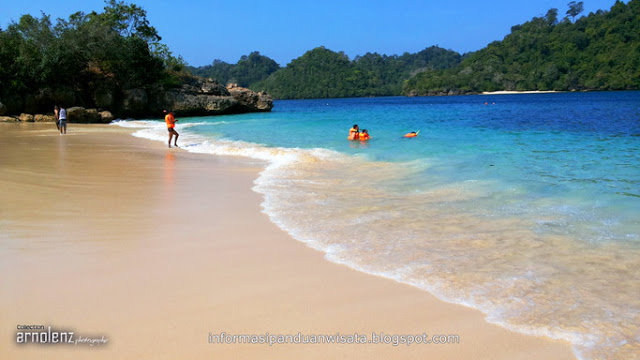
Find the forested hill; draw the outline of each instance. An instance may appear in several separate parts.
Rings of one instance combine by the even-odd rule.
[[[230,64],[220,60],[215,60],[212,65],[208,65],[200,67],[187,66],[187,68],[191,73],[195,75],[214,79],[223,84],[234,83],[244,87],[250,87],[257,82],[266,78],[271,74],[281,68],[273,59],[262,55],[258,52],[252,52],[251,54],[242,56],[236,64]]]
[[[408,95],[458,94],[487,91],[510,90],[605,90],[640,89],[640,0],[631,0],[626,4],[618,0],[609,11],[598,11],[572,21],[582,10],[582,3],[571,2],[565,18],[558,20],[558,9],[550,9],[544,17],[534,17],[531,21],[512,27],[511,33],[502,40],[491,43],[486,48],[468,55],[458,66],[442,70],[430,70],[419,73],[407,81],[403,92]]]
[[[461,55],[453,51],[433,46],[416,53],[408,53],[390,56],[370,53],[350,59],[342,52],[337,52],[321,47],[308,51],[300,57],[295,59],[284,68],[279,68],[275,61],[256,52],[243,56],[237,64],[230,64],[217,60],[210,66],[189,69],[195,74],[214,78],[221,82],[235,82],[242,86],[250,87],[254,90],[266,91],[273,96],[280,99],[295,98],[316,98],[401,95],[404,81],[417,72],[429,69],[444,69],[457,65],[461,59]]]

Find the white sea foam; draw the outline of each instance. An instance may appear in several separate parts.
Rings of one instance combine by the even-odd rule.
[[[253,190],[263,195],[263,210],[275,224],[312,248],[324,252],[327,259],[373,275],[389,278],[431,292],[442,300],[475,308],[484,312],[488,321],[517,332],[569,341],[579,358],[639,358],[638,327],[640,312],[632,269],[640,268],[638,248],[625,249],[613,244],[595,249],[587,242],[578,242],[563,235],[532,230],[549,221],[524,206],[513,214],[513,207],[503,211],[495,203],[495,216],[483,216],[477,210],[492,184],[480,181],[466,181],[444,185],[424,191],[402,194],[405,179],[413,173],[428,170],[429,164],[419,163],[395,164],[375,162],[325,149],[304,149],[269,147],[258,144],[200,135],[188,130],[194,124],[178,124],[183,148],[191,152],[248,157],[265,161],[266,167],[255,181]],[[119,126],[139,129],[132,135],[153,140],[167,141],[164,122],[150,121],[115,122]],[[539,202],[533,205],[553,212],[553,216],[575,217],[574,207]],[[495,196],[498,204],[506,201],[502,197],[519,197],[522,191]],[[555,219],[563,228],[567,228],[567,219]],[[354,225],[358,227],[358,239],[354,238]]]

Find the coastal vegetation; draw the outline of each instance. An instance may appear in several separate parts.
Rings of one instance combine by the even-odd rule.
[[[415,75],[404,84],[404,95],[430,95],[471,93],[504,90],[557,90],[562,91],[585,90],[620,90],[640,88],[640,0],[632,0],[627,3],[617,1],[608,12],[601,10],[576,19],[583,9],[582,2],[571,2],[564,18],[558,19],[558,9],[551,9],[542,17],[535,17],[526,23],[512,27],[511,32],[501,41],[493,42],[483,49],[465,56],[461,63],[454,67],[440,70],[428,70]]]
[[[222,82],[234,82],[253,89],[267,92],[273,96],[281,99],[347,97],[401,95],[404,80],[417,72],[429,69],[445,69],[458,64],[462,56],[456,52],[433,46],[416,53],[406,53],[402,55],[381,55],[377,53],[368,53],[350,60],[346,54],[321,47],[310,50],[301,56],[291,61],[286,67],[280,68],[274,60],[255,52],[241,58],[236,65],[217,60],[212,65],[196,68],[188,68],[196,75],[212,77]]]
[[[373,53],[368,53],[362,56],[356,56],[352,61],[342,52],[335,52],[323,47],[319,47],[309,51],[274,73],[264,80],[253,85],[255,89],[264,90],[278,98],[315,98],[401,95],[403,81],[413,73],[430,69],[444,69],[460,63],[461,56],[456,52],[433,46],[414,54],[406,53],[400,56],[394,55],[390,56]]]
[[[114,0],[106,0],[103,12],[77,12],[64,19],[53,22],[46,13],[40,16],[24,15],[0,31],[0,115],[27,113],[32,114],[52,112],[54,104],[110,110],[117,115],[139,117],[160,114],[163,108],[185,109],[184,114],[203,115],[207,114],[271,110],[271,100],[246,89],[226,88],[220,84],[195,77],[186,71],[184,60],[173,55],[166,45],[162,44],[158,32],[147,20],[146,11],[137,5]],[[22,116],[26,119],[39,117]]]
[[[558,9],[550,9],[543,17],[535,17],[524,24],[513,26],[510,33],[503,40],[493,42],[481,50],[462,55],[454,51],[432,46],[414,54],[388,55],[370,53],[350,59],[343,53],[320,47],[308,51],[282,68],[273,60],[256,52],[243,56],[236,65],[217,60],[211,65],[190,69],[194,74],[216,78],[222,82],[235,82],[253,89],[267,92],[279,99],[346,97],[400,95],[448,95],[505,90],[517,91],[534,90],[619,90],[640,88],[640,0],[631,0],[627,3],[618,0],[609,11],[600,10],[582,17],[583,2],[570,1],[564,17],[560,18]]]
[[[609,11],[600,10],[582,17],[583,2],[570,1],[564,17],[560,18],[558,9],[550,9],[545,15],[512,27],[510,34],[478,51],[462,55],[454,51],[433,46],[416,53],[393,55],[369,53],[351,59],[344,53],[321,47],[313,48],[283,67],[257,51],[244,56],[234,65],[217,59],[210,66],[188,67],[179,56],[174,56],[147,19],[145,10],[136,5],[116,0],[106,0],[103,12],[76,12],[67,18],[54,21],[45,13],[38,17],[25,15],[0,30],[0,113],[48,113],[55,103],[111,110],[117,115],[144,116],[179,102],[191,114],[204,114],[200,109],[217,109],[215,113],[228,113],[236,110],[251,111],[259,101],[258,111],[268,111],[272,105],[264,93],[243,93],[242,86],[283,99],[407,95],[448,95],[504,90],[619,90],[640,88],[640,0],[617,1]],[[241,87],[224,88],[226,83],[235,83]]]
[[[145,10],[137,6],[111,0],[106,2],[103,12],[86,14],[82,12],[76,12],[67,19],[59,19],[54,23],[48,15],[43,14],[38,18],[31,15],[24,15],[18,20],[0,31],[0,98],[10,112],[22,111],[33,112],[50,110],[54,103],[75,104],[85,106],[111,106],[121,98],[128,89],[146,89],[179,85],[183,61],[173,56],[166,46],[160,43],[161,39],[156,30],[147,20]]]
[[[241,57],[239,61],[235,64],[230,64],[221,60],[217,59],[210,65],[199,67],[188,66],[187,68],[191,73],[195,75],[214,79],[223,84],[234,83],[244,87],[251,87],[257,82],[263,80],[280,68],[276,61],[268,57],[262,55],[257,51]]]

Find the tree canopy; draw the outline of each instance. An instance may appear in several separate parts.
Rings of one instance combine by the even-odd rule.
[[[242,56],[236,64],[230,64],[220,60],[216,60],[210,65],[199,67],[188,67],[189,71],[196,75],[215,79],[223,84],[230,83],[235,83],[244,87],[249,87],[253,84],[266,78],[281,67],[272,59],[262,55],[256,51],[246,55]]]
[[[404,94],[423,95],[461,93],[504,90],[619,90],[640,88],[640,0],[631,0],[626,4],[618,0],[608,12],[600,10],[571,22],[568,18],[558,21],[558,9],[550,9],[544,17],[535,17],[528,22],[512,27],[511,32],[501,41],[493,42],[483,49],[466,56],[460,64],[449,69],[424,71],[414,76],[405,83]],[[567,14],[576,17],[582,10],[582,3],[571,2]]]
[[[147,20],[145,10],[135,5],[113,0],[105,1],[104,12],[76,12],[67,19],[58,19],[54,24],[48,15],[42,14],[39,18],[24,14],[17,22],[12,23],[4,30],[0,31],[0,98],[10,111],[26,111],[30,112],[49,111],[54,103],[60,103],[98,107],[105,107],[113,103],[126,89],[173,86],[179,83],[178,76],[183,64],[182,60],[173,56],[166,46],[159,43],[161,39],[156,30]]]
[[[400,56],[396,55],[389,56],[376,53],[368,53],[350,60],[346,54],[319,47],[308,51],[300,57],[293,60],[285,67],[280,69],[261,81],[250,85],[253,89],[266,91],[277,98],[316,98],[401,95],[403,81],[413,73],[421,70],[447,68],[455,65],[462,59],[459,53],[433,46],[414,54],[406,53]]]
[[[242,86],[265,91],[278,98],[315,98],[369,96],[401,95],[403,81],[416,72],[428,69],[441,69],[453,66],[460,62],[461,56],[456,52],[433,46],[414,54],[406,53],[400,56],[396,55],[389,56],[376,53],[367,53],[350,60],[346,54],[319,47],[308,51],[300,57],[293,60],[283,69],[273,60],[256,52],[242,58],[234,65],[216,59],[212,65],[197,68],[193,67],[188,68],[193,74],[213,78],[223,83],[237,83]]]

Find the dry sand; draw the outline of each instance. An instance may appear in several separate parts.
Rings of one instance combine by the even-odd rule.
[[[162,143],[136,139],[127,131],[113,126],[81,126],[70,124],[68,136],[58,136],[52,124],[0,124],[0,187],[0,266],[3,275],[0,284],[0,359],[278,359],[574,359],[567,343],[517,334],[484,322],[482,313],[459,305],[444,303],[424,291],[386,279],[375,277],[326,261],[321,254],[292,239],[268,220],[260,210],[261,196],[249,190],[263,164],[252,160],[191,154],[181,150],[167,150]],[[381,332],[388,334],[459,334],[460,344],[398,346],[353,344],[231,345],[208,343],[208,334],[223,332],[239,334],[267,333],[294,334],[342,334]],[[109,338],[107,345],[93,347],[77,345],[15,345],[16,325],[42,324],[61,329],[72,329],[78,334]]]

